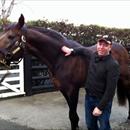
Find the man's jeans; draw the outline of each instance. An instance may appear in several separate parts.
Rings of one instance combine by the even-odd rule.
[[[95,107],[96,107],[100,100],[95,97],[90,96],[86,95],[85,98],[85,112],[86,124],[88,128],[88,130],[111,130],[110,124],[109,121],[111,112],[112,102],[109,102],[103,111],[104,112],[100,115],[102,116],[93,116],[92,113]]]

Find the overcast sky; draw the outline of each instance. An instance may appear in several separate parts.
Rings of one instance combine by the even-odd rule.
[[[92,1],[86,0],[38,0],[20,0],[18,4],[14,6],[12,13],[10,17],[10,20],[15,21],[19,18],[20,14],[23,13],[25,17],[25,21],[41,19],[47,19],[50,21],[55,21],[68,20],[68,23],[73,23],[76,25],[83,24],[87,25],[94,24],[102,26],[110,27],[125,28],[130,28],[130,1],[124,0],[125,1],[112,0],[106,1],[100,0],[102,1],[96,0],[90,0]]]

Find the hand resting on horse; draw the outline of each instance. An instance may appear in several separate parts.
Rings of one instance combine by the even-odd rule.
[[[71,54],[74,49],[72,48],[66,47],[68,46],[64,46],[60,49],[65,53],[65,57],[66,56],[72,55]]]

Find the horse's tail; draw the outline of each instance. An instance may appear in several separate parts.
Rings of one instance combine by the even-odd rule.
[[[126,105],[126,99],[127,99],[125,86],[123,84],[122,80],[120,78],[117,85],[117,97],[119,105],[123,106]]]

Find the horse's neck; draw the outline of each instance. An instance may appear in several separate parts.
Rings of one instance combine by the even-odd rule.
[[[86,47],[86,48],[93,52],[94,52],[98,51],[96,49],[96,45],[92,45],[94,46]]]
[[[32,55],[34,55],[40,59],[41,61],[45,62],[45,65],[46,63],[51,70],[54,66],[56,62],[57,58],[58,54],[59,56],[60,50],[61,45],[58,45],[58,42],[54,39],[53,39],[50,37],[39,32],[31,30],[29,30],[26,34],[27,42],[28,46],[27,44],[28,47],[27,47],[29,51]]]

